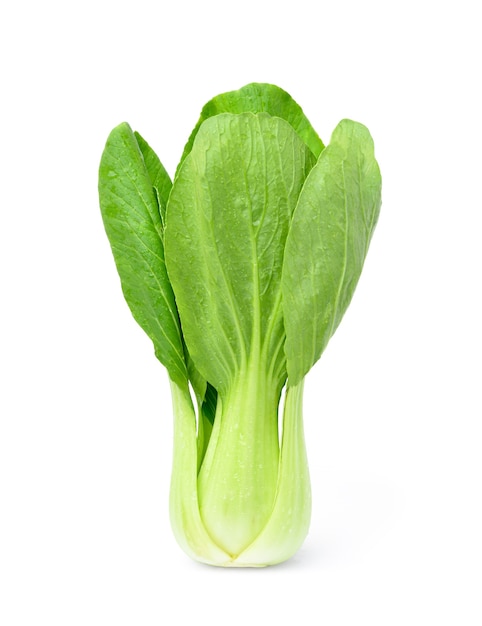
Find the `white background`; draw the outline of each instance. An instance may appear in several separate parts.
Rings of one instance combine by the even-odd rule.
[[[395,625],[482,625],[481,296],[481,44],[477,2],[347,2],[162,2],[45,2],[6,2],[0,16],[1,75],[0,254],[1,289],[0,554],[0,623],[4,626],[210,624]],[[223,570],[192,563],[176,545],[167,519],[172,420],[167,377],[125,305],[99,213],[96,187],[99,157],[111,128],[125,119],[148,139],[171,174],[203,104],[215,95],[253,81],[274,82],[288,91],[299,103],[326,143],[337,121],[346,116],[366,124],[373,135],[384,182],[382,212],[359,286],[347,316],[306,383],[305,418],[314,502],[311,532],[299,554],[285,565],[259,570]]]

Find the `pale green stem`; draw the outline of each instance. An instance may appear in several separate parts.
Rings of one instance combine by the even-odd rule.
[[[276,418],[272,413],[278,402],[272,391],[272,386],[259,386],[259,373],[245,376],[234,388],[225,404],[232,407],[229,413],[219,397],[214,427],[198,480],[197,464],[196,418],[187,384],[183,388],[171,381],[174,415],[174,450],[170,505],[172,527],[179,544],[194,559],[219,566],[263,566],[278,563],[291,557],[301,545],[308,531],[311,512],[311,493],[303,430],[302,404],[303,380],[296,386],[287,388],[284,407],[281,452],[278,445]]]
[[[233,559],[249,545],[267,523],[274,502],[278,477],[279,449],[277,416],[279,393],[275,385],[263,378],[264,368],[256,363],[246,371],[239,375],[225,398],[220,397],[208,448],[199,474],[198,489],[201,517],[207,530],[219,546],[231,555]]]
[[[222,549],[215,544],[207,532],[200,517],[197,490],[197,457],[196,418],[187,383],[182,387],[170,380],[174,415],[174,442],[172,471],[170,495],[170,513],[172,529],[177,540],[180,545],[188,555],[197,560],[220,565],[228,563],[231,559]]]
[[[275,503],[267,524],[257,538],[238,558],[235,564],[239,566],[268,565],[281,562],[291,557],[301,546],[308,532],[311,514],[311,491],[303,428],[303,418],[302,407],[304,379],[298,385],[287,388],[284,408],[282,441],[278,485]]]

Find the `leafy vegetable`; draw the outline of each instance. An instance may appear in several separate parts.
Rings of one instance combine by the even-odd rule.
[[[156,355],[167,369],[171,383],[174,417],[174,448],[170,504],[172,529],[182,548],[195,559],[222,566],[261,566],[284,561],[297,551],[308,531],[311,507],[310,484],[303,431],[302,404],[304,378],[323,351],[340,322],[356,287],[381,205],[381,180],[370,135],[363,125],[345,119],[337,126],[326,149],[297,103],[285,91],[269,84],[253,84],[215,98],[203,108],[201,117],[185,147],[173,184],[151,147],[124,122],[110,133],[100,164],[99,187],[101,211],[127,303],[138,322],[153,342]],[[197,406],[190,400],[192,388]]]

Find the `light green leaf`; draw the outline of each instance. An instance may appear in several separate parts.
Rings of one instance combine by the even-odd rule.
[[[350,302],[360,275],[381,205],[381,177],[374,155],[373,141],[365,126],[349,120],[343,120],[334,131],[331,141],[308,176],[300,196],[287,241],[283,271],[283,305],[285,322],[288,383],[295,386],[317,361],[340,322]]]
[[[168,203],[165,239],[167,266],[181,316],[184,337],[190,354],[200,373],[219,391],[226,390],[232,380],[252,358],[264,358],[271,369],[268,373],[277,384],[285,377],[283,345],[284,337],[280,286],[283,253],[290,220],[302,185],[314,162],[314,157],[288,123],[265,114],[246,113],[241,115],[223,114],[209,118],[200,128],[191,151],[177,174]]]
[[[265,83],[251,83],[238,90],[232,91],[218,95],[210,101],[203,107],[200,118],[193,131],[184,150],[181,160],[181,164],[191,150],[194,140],[201,125],[206,119],[221,113],[229,113],[238,114],[247,112],[256,113],[264,112],[283,119],[289,123],[317,158],[324,147],[321,140],[300,107],[286,91],[274,85]]]
[[[172,380],[182,385],[187,376],[178,316],[173,293],[167,275],[164,258],[164,251],[161,236],[162,224],[154,188],[136,137],[128,125],[124,122],[111,132],[101,159],[99,174],[99,198],[104,225],[110,242],[126,300],[135,319],[154,343],[156,356],[166,367]],[[153,172],[151,156],[150,168]]]

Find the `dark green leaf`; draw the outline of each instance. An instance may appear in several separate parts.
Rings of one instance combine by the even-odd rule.
[[[104,225],[110,242],[126,300],[134,317],[154,343],[156,355],[168,370],[170,377],[180,384],[185,384],[186,372],[178,315],[171,286],[166,271],[163,245],[161,237],[162,226],[158,203],[144,158],[135,135],[127,124],[123,123],[114,129],[108,138],[99,168],[99,198]],[[152,156],[148,156],[151,172],[155,171]]]
[[[158,202],[162,225],[163,226],[165,222],[165,214],[169,195],[172,185],[171,179],[156,154],[137,131],[134,134],[143,156],[145,165],[155,191]]]

